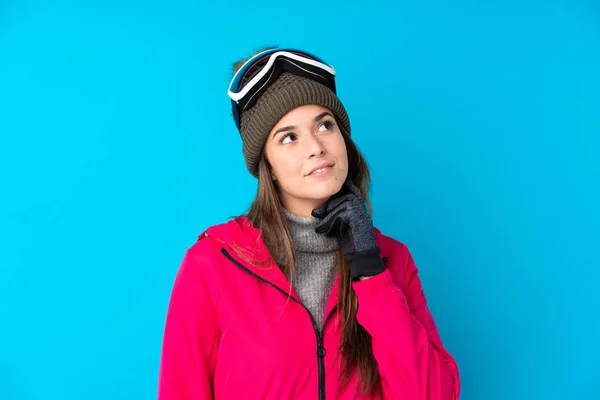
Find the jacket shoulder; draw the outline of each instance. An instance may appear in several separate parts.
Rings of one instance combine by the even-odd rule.
[[[221,250],[223,242],[215,233],[227,231],[229,227],[230,221],[211,225],[200,231],[196,238],[195,242],[188,246],[187,252],[196,262],[196,264],[201,265],[207,261],[214,261],[215,257]]]
[[[405,253],[409,253],[407,245],[391,236],[389,236],[381,232],[378,228],[374,228],[374,231],[377,244],[380,248],[382,253],[398,253],[396,252]]]

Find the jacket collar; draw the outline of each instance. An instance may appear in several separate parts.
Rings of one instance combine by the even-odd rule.
[[[224,253],[224,256],[228,258],[238,266],[261,280],[276,287],[285,294],[289,294],[293,298],[299,302],[301,301],[298,295],[287,278],[272,258],[265,244],[260,230],[254,226],[248,218],[244,216],[239,216],[223,224],[215,225],[209,228],[199,236],[199,240],[204,237],[209,237],[219,242]]]

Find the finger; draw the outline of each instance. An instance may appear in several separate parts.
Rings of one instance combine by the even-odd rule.
[[[354,195],[349,193],[343,194],[338,193],[338,194],[332,196],[325,204],[318,208],[312,211],[311,214],[316,218],[320,219],[324,218],[333,211],[340,207],[343,204],[355,197]]]
[[[339,208],[325,218],[322,223],[315,228],[315,232],[321,234],[325,234],[329,236],[336,227],[336,222],[345,211],[345,208]]]
[[[340,204],[343,202],[343,198],[346,194],[339,191],[333,195],[321,206],[313,210],[311,213],[314,217],[319,218],[323,218],[327,215]]]
[[[333,196],[328,202],[326,209],[326,213],[328,214],[340,207],[343,203],[344,204],[355,197],[353,194],[349,193],[346,193],[335,196]]]
[[[325,233],[331,230],[331,228],[335,220],[341,213],[345,211],[345,208],[339,208],[332,213],[326,216],[320,224],[315,228],[315,232],[320,233]]]
[[[350,229],[350,226],[348,218],[346,216],[350,213],[346,213],[344,216],[340,216],[337,220],[340,221],[338,226],[336,230],[338,232],[338,236],[342,236],[346,234]]]
[[[329,230],[325,233],[326,236],[331,237],[339,237],[341,228],[344,224],[343,219],[340,215],[333,220]]]
[[[321,219],[325,217],[327,215],[326,210],[326,204],[325,204],[320,207],[312,210],[311,215],[316,218]]]
[[[353,199],[358,196],[362,197],[357,187],[355,192],[352,187],[353,186],[351,178],[348,178],[342,187],[337,193],[330,197],[328,201],[320,207],[312,211],[311,214],[313,217],[321,219],[330,213],[338,207],[343,203]]]
[[[351,183],[348,187],[351,193],[355,196],[362,199],[363,197],[362,192],[361,192],[359,187],[352,183]]]

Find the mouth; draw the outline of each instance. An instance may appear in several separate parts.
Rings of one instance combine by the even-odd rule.
[[[326,163],[315,167],[315,168],[311,170],[307,176],[319,175],[323,175],[327,173],[331,170],[334,165],[334,163]]]

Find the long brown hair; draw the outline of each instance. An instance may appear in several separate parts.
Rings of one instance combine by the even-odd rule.
[[[339,385],[343,386],[348,383],[353,371],[358,368],[360,383],[359,391],[363,396],[380,389],[380,380],[376,361],[373,354],[371,335],[355,320],[358,307],[357,297],[352,287],[349,268],[340,249],[337,254],[340,267],[340,283],[337,308],[341,313],[341,324],[342,328],[340,349],[342,354]],[[264,152],[259,163],[257,193],[246,215],[253,225],[261,231],[262,238],[272,257],[288,279],[293,283],[295,267],[294,245],[288,226],[278,189],[272,179],[271,168]],[[347,150],[349,169],[348,174],[359,188],[365,199],[370,215],[372,210],[368,195],[371,182],[369,169],[365,159],[347,132],[341,129]],[[234,73],[243,64],[243,60],[234,65]]]

